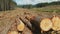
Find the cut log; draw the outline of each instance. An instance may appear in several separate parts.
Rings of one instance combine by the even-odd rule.
[[[40,24],[41,29],[44,31],[49,31],[52,27],[52,21],[48,18],[46,18],[42,20]]]
[[[32,15],[30,16],[26,16],[25,18],[29,20],[31,22],[32,26],[32,32],[35,34],[40,34],[41,33],[40,24],[40,18],[41,17]]]
[[[38,27],[39,25],[40,27],[40,17],[38,16],[31,15],[30,17],[29,15],[25,17],[26,19],[30,21],[33,26],[32,22],[33,23]]]
[[[9,31],[8,34],[18,34],[18,31]]]
[[[25,26],[23,22],[18,18],[17,21],[17,30],[19,31],[23,31]]]
[[[59,31],[60,29],[60,18],[58,16],[54,16],[52,19],[53,26],[52,29],[56,31]]]
[[[21,23],[18,25],[17,26],[18,31],[23,31],[24,29],[24,25],[25,24]]]
[[[23,23],[30,29],[32,29],[32,25],[31,25],[30,21],[29,21],[26,19],[22,17],[20,17],[20,21],[21,19]]]

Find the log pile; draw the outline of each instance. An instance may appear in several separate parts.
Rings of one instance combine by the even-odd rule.
[[[9,30],[7,34],[32,34],[32,31],[30,29],[32,28],[28,28],[31,26],[27,24],[29,24],[31,23],[27,20],[23,20],[23,18],[18,18],[16,19],[14,24],[12,24],[12,26]]]
[[[27,15],[24,17],[18,17],[16,20],[16,22],[13,26],[8,32],[8,34],[59,34],[60,30],[60,18],[58,16],[54,16],[51,18],[45,18],[41,19],[40,17],[32,15]]]

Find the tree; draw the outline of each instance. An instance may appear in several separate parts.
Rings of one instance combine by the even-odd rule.
[[[17,4],[12,0],[0,0],[0,10],[4,10],[2,11],[9,10],[14,9],[14,8]]]

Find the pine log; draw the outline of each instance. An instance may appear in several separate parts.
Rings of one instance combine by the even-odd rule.
[[[44,31],[49,31],[52,27],[52,21],[48,18],[46,18],[42,20],[40,24],[41,29]]]
[[[23,31],[25,26],[23,22],[18,18],[16,19],[17,23],[17,30],[19,31]]]
[[[25,18],[29,20],[31,22],[32,26],[32,32],[35,34],[40,34],[41,33],[40,24],[40,17],[32,15],[30,16],[26,16]]]
[[[32,25],[31,25],[30,21],[29,21],[26,19],[22,17],[18,18],[31,30],[32,29]]]
[[[52,19],[53,27],[51,28],[55,31],[59,31],[60,29],[60,18],[58,16],[54,16]]]
[[[17,25],[17,30],[19,31],[23,31],[25,26],[23,25],[25,24],[21,23]]]

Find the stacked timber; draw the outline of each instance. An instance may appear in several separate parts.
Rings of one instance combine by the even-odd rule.
[[[31,15],[27,15],[24,17],[18,17],[16,20],[16,21],[12,27],[8,32],[8,34],[59,34],[60,28],[60,18],[57,16],[53,16],[52,20],[51,18],[45,18],[41,19],[39,16]]]
[[[21,20],[22,18],[20,19],[20,18],[17,18],[15,22],[9,30],[7,34],[32,34],[31,30],[28,28],[27,25],[23,24],[26,23],[25,20]],[[30,22],[27,22],[27,23],[30,23]],[[24,22],[24,23],[23,23]],[[30,25],[29,25],[30,26]]]

